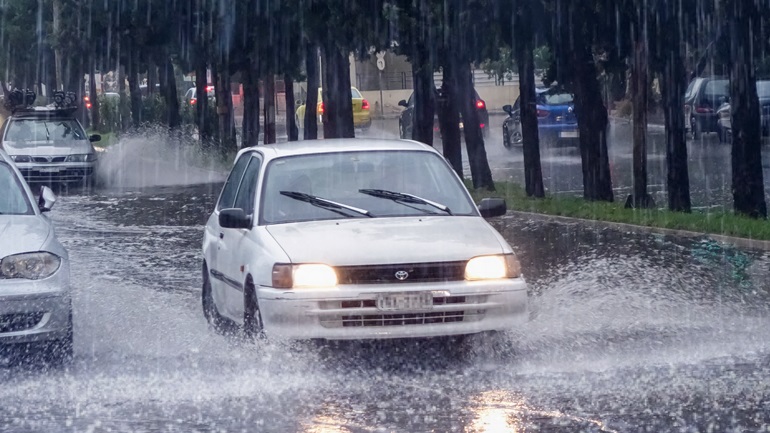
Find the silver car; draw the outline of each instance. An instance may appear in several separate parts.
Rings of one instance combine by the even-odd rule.
[[[73,117],[71,109],[59,109],[52,107],[32,107],[15,111],[4,123],[0,130],[1,146],[15,162],[27,182],[66,183],[78,183],[86,185],[92,184],[97,162],[97,154],[91,142],[102,139],[99,135],[88,136],[79,121]]]
[[[72,356],[73,337],[68,254],[55,235],[53,224],[43,212],[48,212],[55,201],[54,193],[46,186],[41,187],[40,197],[36,200],[8,155],[0,149],[0,239],[0,347],[5,352],[27,354],[41,355],[46,359],[59,363],[69,360]]]

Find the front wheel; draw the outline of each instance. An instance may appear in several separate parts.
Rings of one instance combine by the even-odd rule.
[[[213,298],[212,288],[209,275],[209,272],[205,263],[204,262],[203,269],[202,303],[203,313],[210,326],[218,333],[223,334],[226,330],[225,320],[218,311]]]
[[[256,292],[256,288],[250,277],[244,289],[244,309],[243,328],[245,336],[250,339],[260,339],[264,338],[264,329]]]

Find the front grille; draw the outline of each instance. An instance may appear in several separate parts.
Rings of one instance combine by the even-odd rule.
[[[0,334],[5,333],[23,331],[31,329],[38,325],[45,314],[41,312],[36,312],[34,313],[8,314],[4,315],[0,315]]]
[[[336,268],[340,284],[368,284],[430,282],[460,281],[464,279],[466,261],[457,261],[453,262],[421,263],[386,265],[345,266]],[[396,273],[406,271],[408,275],[403,281],[396,277]]]
[[[466,313],[462,311],[452,311],[450,312],[440,312],[420,313],[398,314],[364,315],[353,315],[341,316],[341,323],[343,327],[392,326],[402,326],[462,322]]]
[[[376,300],[370,299],[363,300],[335,301],[321,302],[321,309],[335,309],[339,308],[343,309],[358,308],[376,308]],[[442,305],[461,304],[466,303],[466,296],[445,296],[443,297],[433,297],[433,306]]]

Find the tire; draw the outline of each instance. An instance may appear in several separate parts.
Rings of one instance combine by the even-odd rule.
[[[214,302],[208,268],[204,262],[203,267],[202,305],[203,314],[210,326],[219,334],[225,334],[227,330],[226,320],[218,311]]]
[[[247,339],[255,340],[264,338],[264,328],[256,294],[256,289],[250,276],[244,288],[244,306],[243,329],[244,334]]]
[[[403,124],[399,120],[399,136],[401,139],[405,139],[406,137],[406,136]]]

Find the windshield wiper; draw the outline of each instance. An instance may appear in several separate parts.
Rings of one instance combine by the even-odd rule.
[[[47,122],[43,122],[44,126],[45,126],[47,135],[46,136],[46,141],[50,141],[50,132],[47,125]]]
[[[368,210],[362,209],[333,201],[301,192],[293,191],[280,191],[281,194],[296,200],[303,201],[318,207],[326,209],[344,216],[349,216],[349,214],[339,211],[342,209],[372,218],[374,217]]]
[[[411,194],[379,189],[359,189],[358,192],[380,198],[389,199],[396,202],[417,204],[428,205],[447,213],[449,215],[453,215],[450,209],[445,205],[417,196]]]

